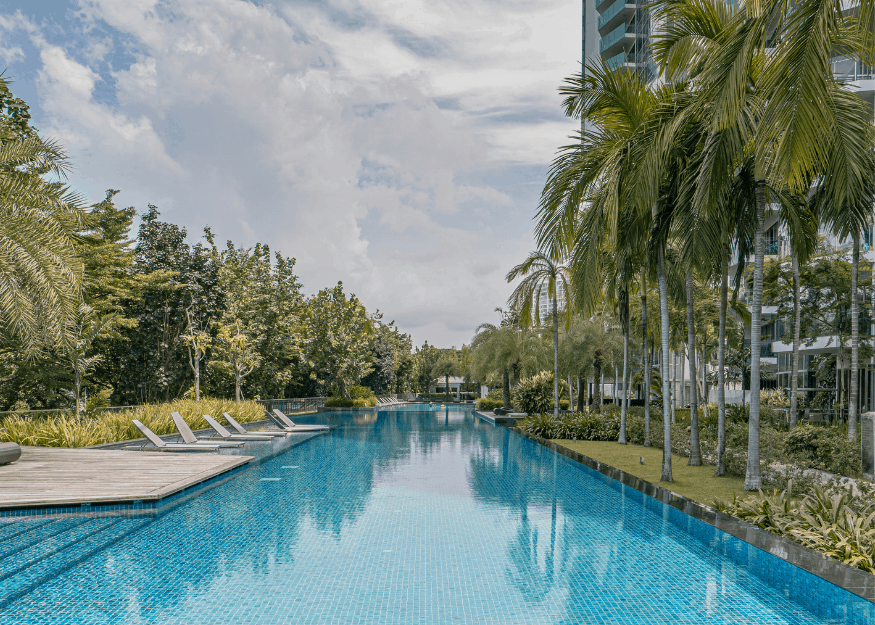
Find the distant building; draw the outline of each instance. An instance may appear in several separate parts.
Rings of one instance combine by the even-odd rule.
[[[540,293],[538,304],[538,312],[542,324],[549,318],[552,313],[552,300],[549,296],[547,285],[545,283]],[[557,308],[560,312],[564,309],[566,301],[563,287],[561,282],[557,282],[556,288],[557,300]]]

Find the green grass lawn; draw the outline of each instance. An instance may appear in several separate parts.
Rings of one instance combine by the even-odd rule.
[[[734,493],[743,496],[751,494],[743,491],[743,479],[734,477],[715,477],[715,466],[707,465],[695,467],[688,466],[688,458],[672,454],[673,483],[661,482],[662,450],[658,448],[635,445],[621,445],[615,442],[555,440],[555,442],[584,455],[665,488],[695,501],[709,505],[717,498],[731,501]],[[644,465],[638,460],[643,457]]]

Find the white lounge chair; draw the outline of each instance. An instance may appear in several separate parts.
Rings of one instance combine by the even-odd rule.
[[[283,413],[277,409],[274,409],[272,414],[268,412],[268,416],[271,416],[282,430],[288,432],[318,431],[329,430],[329,426],[319,425],[297,425]]]
[[[263,435],[253,434],[233,434],[230,432],[209,415],[203,415],[205,419],[221,438],[225,440],[236,441],[262,441],[271,440],[272,437]]]
[[[227,422],[236,430],[241,434],[250,434],[245,428],[226,412],[223,415]],[[289,433],[282,431],[279,432],[275,431],[262,431],[257,434],[272,437],[286,437]]]
[[[171,415],[175,424],[185,443],[198,445],[209,444],[213,444],[222,447],[240,447],[244,444],[241,442],[226,442],[212,441],[197,439],[190,428],[178,412],[173,412]]]
[[[193,450],[200,451],[207,451],[218,450],[219,444],[212,445],[204,444],[191,445],[193,444],[168,443],[164,441],[147,427],[138,420],[134,419],[133,423],[156,448],[160,451]],[[129,446],[129,448],[142,449],[146,444],[139,446]]]

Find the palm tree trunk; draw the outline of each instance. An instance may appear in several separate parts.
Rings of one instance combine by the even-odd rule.
[[[669,353],[669,316],[667,286],[665,270],[665,251],[664,246],[660,244],[658,252],[658,280],[662,357],[664,361],[668,363]],[[664,433],[663,446],[663,460],[661,480],[669,482],[673,481],[671,459],[671,434],[670,409],[668,401],[663,401],[663,429]],[[663,397],[669,397],[669,380],[663,376]]]
[[[671,420],[672,424],[676,423],[676,413],[678,402],[678,382],[677,378],[678,362],[678,356],[677,352],[674,352],[672,358],[672,369],[673,369],[671,386],[672,390]]]
[[[618,444],[626,444],[626,423],[627,415],[629,376],[629,323],[627,322],[624,329],[624,349],[623,372],[623,388],[622,397],[620,430]]]
[[[797,424],[798,406],[798,381],[800,365],[801,301],[801,288],[799,259],[794,246],[792,253],[793,290],[794,310],[793,339],[792,351],[790,405],[789,426],[792,430]]]
[[[559,375],[558,352],[558,322],[557,299],[555,292],[552,303],[553,315],[553,335],[554,357],[554,418],[558,420],[559,414]]]
[[[857,296],[859,260],[859,232],[854,232],[853,243],[851,277],[851,365],[849,385],[848,420],[848,441],[855,440],[857,433],[857,408],[859,387],[858,382],[859,358],[859,308]]]
[[[725,402],[725,365],[726,355],[725,351],[726,335],[726,320],[728,301],[728,252],[723,257],[721,277],[719,322],[718,351],[718,432],[717,459],[716,475],[721,476],[726,475],[725,456],[726,431],[725,426],[726,409]]]
[[[448,374],[449,373],[445,374],[445,388],[446,402],[449,403],[449,397],[450,399],[449,390]]]
[[[585,405],[585,396],[584,398],[585,389],[582,389],[581,386],[580,376],[578,374],[577,379],[577,383],[578,405],[578,411],[583,412]]]
[[[641,284],[642,292],[641,296],[642,310],[642,342],[645,396],[644,410],[645,420],[645,435],[644,446],[651,446],[650,434],[651,428],[650,401],[650,385],[651,381],[650,362],[650,356],[647,339],[648,333],[647,300],[646,290],[647,286],[646,275],[642,270],[641,279]]]
[[[761,330],[764,259],[764,226],[766,206],[766,186],[764,180],[756,180],[756,203],[755,258],[754,264],[752,298],[750,393],[749,430],[747,463],[744,490],[755,491],[762,488],[762,480],[760,462],[760,375],[761,353]]]
[[[592,410],[595,412],[600,412],[601,404],[601,390],[599,386],[599,380],[603,374],[602,371],[602,365],[601,358],[596,358],[594,361],[593,368],[594,372],[593,385]]]
[[[696,349],[693,300],[694,296],[693,279],[692,273],[688,271],[686,276],[687,314],[687,324],[689,364],[689,369],[691,385],[690,417],[691,425],[691,436],[689,466],[701,466],[702,462],[699,438],[698,419],[698,383],[696,369]]]
[[[503,370],[503,408],[507,410],[510,408],[510,376],[507,366]]]
[[[574,390],[572,384],[572,375],[569,373],[567,377],[568,386],[569,390],[569,410],[572,411],[574,410]]]

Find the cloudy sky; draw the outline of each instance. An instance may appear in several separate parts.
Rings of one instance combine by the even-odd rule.
[[[30,103],[38,129],[64,144],[74,163],[73,186],[96,202],[109,187],[122,190],[116,201],[142,210],[155,203],[166,220],[186,226],[193,242],[208,224],[220,239],[247,245],[262,242],[298,260],[297,270],[309,295],[340,280],[372,310],[379,309],[415,339],[446,347],[469,342],[477,324],[498,319],[492,309],[503,305],[511,289],[503,275],[532,249],[532,218],[548,164],[575,126],[562,116],[557,88],[562,79],[580,69],[580,1],[573,0],[6,0],[0,9],[0,63],[15,81],[13,92]]]

